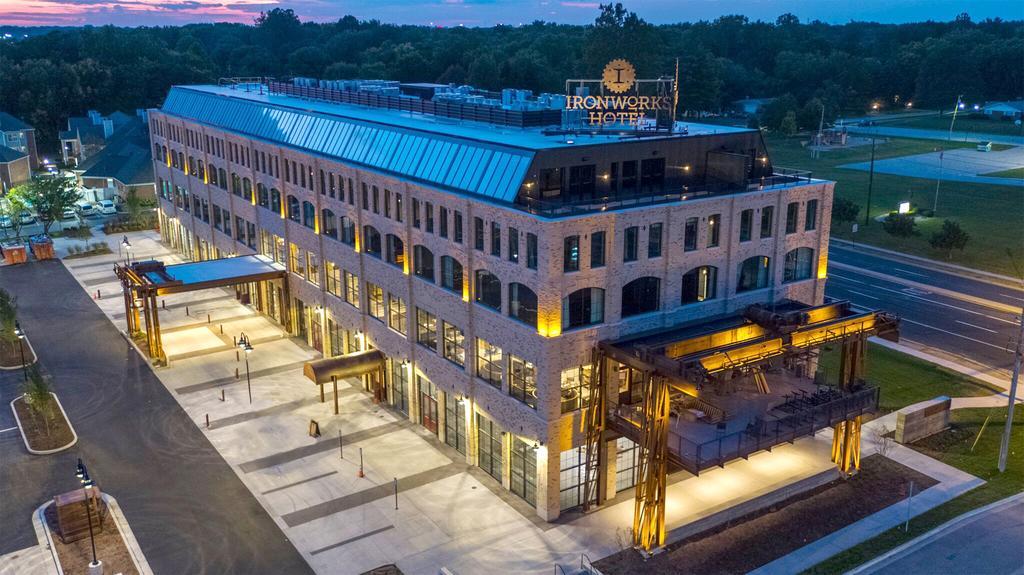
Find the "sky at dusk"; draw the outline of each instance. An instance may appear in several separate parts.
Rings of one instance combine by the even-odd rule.
[[[527,23],[538,20],[577,24],[593,22],[599,2],[587,0],[302,0],[290,1],[258,0],[0,0],[0,25],[95,25],[146,26],[223,21],[250,23],[259,12],[276,7],[292,8],[302,20],[333,21],[348,13],[362,19],[377,19],[387,23],[480,26]],[[1017,0],[631,0],[624,5],[652,23],[706,20],[729,14],[742,14],[753,20],[774,20],[780,13],[791,12],[804,21],[817,19],[832,23],[841,23],[854,20],[894,23],[928,20],[950,20],[965,10],[977,21],[987,18],[1024,19],[1024,2]]]

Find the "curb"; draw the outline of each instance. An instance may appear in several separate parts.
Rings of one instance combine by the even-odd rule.
[[[27,346],[32,354],[32,361],[26,363],[25,366],[33,365],[38,362],[38,357],[27,336],[24,341]],[[11,367],[5,366],[0,365],[0,370],[8,370],[10,371],[23,369],[23,366],[19,365]]]
[[[59,575],[65,575],[57,554],[54,548],[49,529],[46,527],[45,514],[46,508],[52,505],[52,499],[41,505],[34,511],[32,519],[34,529],[40,546],[44,547],[50,554],[54,564],[55,572]]]
[[[1018,286],[1022,280],[1001,274],[949,263],[887,249],[863,243],[858,245],[851,241],[830,236],[829,243],[835,242],[841,247],[852,249],[865,249],[871,251],[875,251],[888,256],[893,256],[930,265],[941,270],[949,270],[953,272],[962,272],[978,276],[978,279],[1001,286],[1007,283]]]
[[[1024,498],[1024,492],[1014,495],[960,515],[933,529],[847,572],[843,575],[857,575],[871,573],[893,561],[900,558],[916,547],[950,531],[972,520],[978,516],[1000,507],[1011,505]]]
[[[68,449],[77,443],[78,437],[58,397],[52,392],[49,393],[54,399],[58,406],[73,436],[72,441],[61,447],[49,450],[33,450],[30,446],[26,436],[14,405],[15,401],[23,397],[24,394],[15,397],[10,403],[11,408],[20,433],[27,450],[34,455],[44,455],[53,454]]]
[[[981,382],[1000,388],[1001,392],[993,392],[993,395],[1008,394],[1010,383],[1008,379],[981,372],[977,369],[960,364],[955,361],[943,358],[928,352],[919,350],[913,347],[871,336],[870,341],[886,348],[908,355]]]

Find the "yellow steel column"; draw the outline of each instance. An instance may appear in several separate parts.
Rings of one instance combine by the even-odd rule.
[[[634,545],[645,550],[664,545],[665,534],[666,480],[668,468],[669,387],[663,377],[648,373],[645,376],[645,391],[643,405],[642,435],[640,444],[634,515],[633,536]]]
[[[586,455],[584,481],[584,511],[589,510],[592,505],[600,505],[604,500],[603,471],[607,465],[602,447],[606,422],[605,417],[605,388],[606,384],[605,367],[606,360],[600,351],[594,350],[592,354],[591,372],[587,384],[590,402],[583,414],[583,424],[586,436]]]

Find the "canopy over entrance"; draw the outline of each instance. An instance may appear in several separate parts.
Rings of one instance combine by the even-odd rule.
[[[350,377],[357,377],[369,374],[379,374],[384,370],[386,356],[379,350],[373,349],[332,358],[327,358],[306,362],[303,369],[304,375],[320,388],[320,402],[325,402],[323,385],[328,382],[333,383],[334,399],[334,413],[339,415],[339,409],[337,383],[338,379]],[[375,397],[379,398],[380,388],[374,388]]]
[[[122,283],[129,334],[133,336],[143,331],[139,316],[139,307],[143,310],[144,327],[148,350],[152,359],[159,362],[167,362],[162,345],[156,297],[160,296],[285,278],[288,272],[284,266],[263,255],[249,255],[185,263],[167,266],[159,260],[150,260],[134,262],[124,265],[115,265],[114,272]],[[287,282],[283,282],[284,288],[287,292]],[[284,298],[283,305],[287,305],[287,298]]]

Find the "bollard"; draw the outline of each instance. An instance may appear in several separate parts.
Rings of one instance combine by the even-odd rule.
[[[237,340],[237,336],[233,336],[232,341],[233,341],[232,345],[233,347],[237,347],[238,345]],[[237,354],[236,355],[237,357]]]
[[[236,380],[240,379],[239,369],[240,368],[236,367],[235,374]]]
[[[189,307],[187,305],[185,308],[186,317],[190,315],[189,311]]]
[[[393,481],[394,489],[395,506],[395,510],[399,509],[398,508],[398,481],[396,476]]]
[[[341,429],[338,430],[339,444],[339,455],[342,460],[343,458],[343,440],[342,433]]]
[[[208,429],[210,426],[209,413],[208,415],[208,412],[205,416],[206,426]]]
[[[360,462],[359,469],[357,475],[357,477],[362,478],[364,477],[363,462],[363,450],[361,446],[359,449],[359,454]]]
[[[236,346],[235,352],[236,350],[236,362],[240,362],[239,351]]]
[[[222,387],[221,392],[221,397],[220,399],[223,403],[225,400],[225,391]]]
[[[161,300],[161,305],[163,310],[166,310],[166,300]]]
[[[96,298],[97,300],[101,299],[101,293],[99,289],[97,289],[96,294]]]
[[[224,331],[223,324],[220,324],[220,334],[224,335]]]
[[[208,320],[208,324],[211,323],[212,323],[211,316],[212,315],[208,313],[207,316]]]

